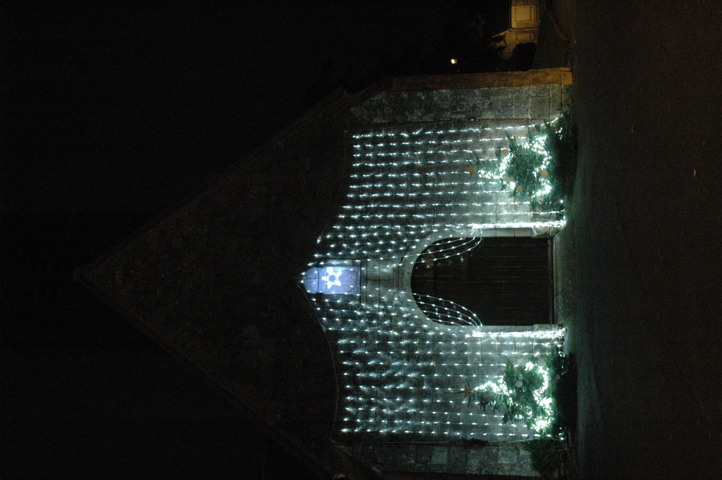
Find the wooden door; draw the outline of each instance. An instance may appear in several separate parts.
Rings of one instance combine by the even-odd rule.
[[[472,310],[485,325],[530,325],[551,322],[551,297],[550,239],[528,238],[505,238],[484,238],[476,248],[464,254],[446,259],[432,262],[429,257],[422,254],[414,267],[412,286],[414,293],[431,295],[456,302]]]

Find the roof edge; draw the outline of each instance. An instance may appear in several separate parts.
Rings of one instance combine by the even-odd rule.
[[[549,68],[547,69],[537,69],[522,71],[458,74],[412,76],[404,77],[396,77],[391,80],[391,91],[453,90],[460,89],[495,88],[504,87],[516,87],[536,85],[547,85],[554,84],[567,85],[572,84],[572,70],[568,68]]]

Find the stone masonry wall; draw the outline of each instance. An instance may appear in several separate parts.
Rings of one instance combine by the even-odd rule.
[[[568,100],[571,85],[532,85],[519,87],[505,87],[481,89],[419,91],[386,91],[368,100],[351,111],[360,123],[382,124],[450,121],[455,120],[473,121],[488,119],[518,119],[537,120],[554,118]]]
[[[569,102],[572,88],[570,72],[515,72],[508,75],[483,75],[476,78],[458,78],[455,85],[439,83],[437,78],[420,78],[395,80],[391,88],[372,97],[351,110],[359,124],[387,126],[402,124],[420,124],[436,122],[482,122],[492,120],[519,120],[529,125],[556,117]],[[537,476],[531,465],[531,456],[521,443],[487,444],[465,442],[444,444],[414,443],[402,444],[357,442],[341,445],[352,455],[379,472],[433,472],[451,474],[471,474]]]
[[[539,476],[531,466],[531,454],[519,443],[495,444],[472,444],[468,443],[446,444],[395,444],[373,443],[356,443],[352,444],[341,444],[340,447],[378,471],[386,473],[391,472],[432,472],[437,473],[530,476]]]

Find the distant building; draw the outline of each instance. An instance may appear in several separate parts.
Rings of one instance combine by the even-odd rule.
[[[507,60],[511,58],[517,46],[525,44],[537,44],[541,22],[541,8],[539,0],[511,0],[510,4],[509,21],[508,29],[497,34],[495,38],[503,37],[503,42],[504,48],[500,52],[503,57]]]

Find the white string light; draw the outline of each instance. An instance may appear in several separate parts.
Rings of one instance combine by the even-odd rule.
[[[507,135],[521,140],[528,126],[510,123],[504,126],[445,128],[386,127],[382,130],[352,134],[351,173],[347,195],[331,226],[318,238],[317,249],[309,268],[324,267],[325,285],[336,286],[340,266],[359,267],[363,275],[357,292],[333,295],[313,294],[309,296],[334,348],[340,368],[340,411],[337,431],[342,435],[371,435],[430,440],[473,438],[497,441],[534,438],[534,433],[521,424],[503,424],[501,416],[470,405],[463,392],[466,382],[495,382],[502,377],[507,359],[523,363],[536,360],[562,342],[564,333],[560,328],[504,327],[482,326],[472,311],[446,300],[412,295],[405,279],[416,260],[411,252],[421,253],[434,236],[466,238],[439,244],[433,252],[437,260],[475,247],[480,236],[511,235],[522,231],[551,236],[565,224],[560,211],[533,212],[528,201],[510,197],[499,181],[497,151],[507,145]],[[468,161],[479,158],[477,171],[470,175]],[[428,320],[429,314],[454,325],[441,325]]]

